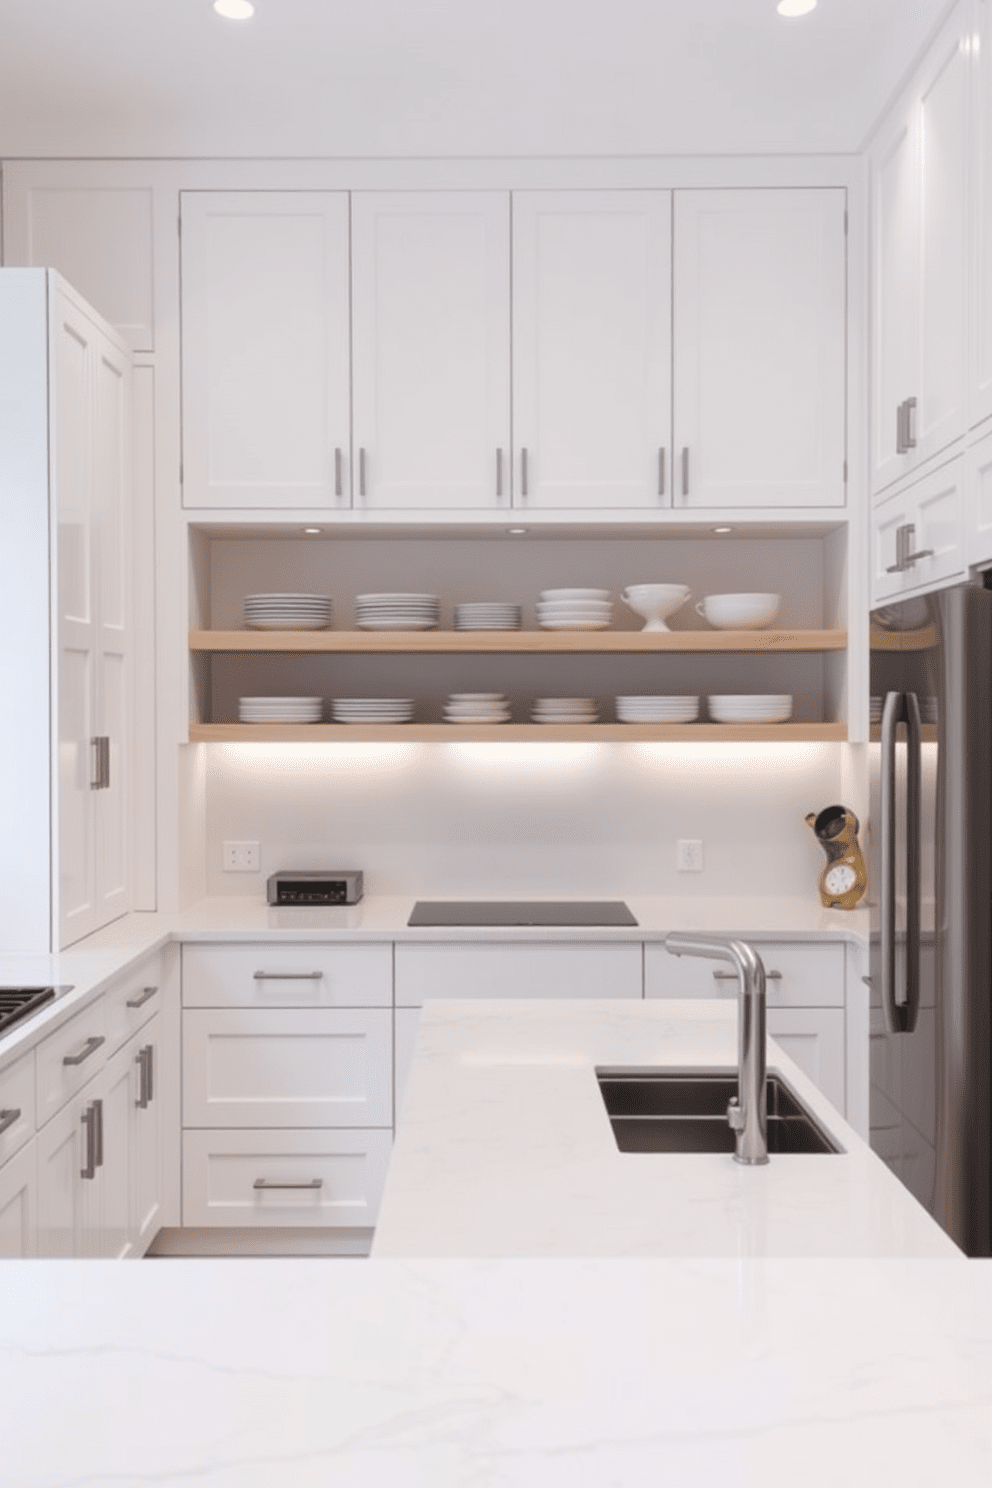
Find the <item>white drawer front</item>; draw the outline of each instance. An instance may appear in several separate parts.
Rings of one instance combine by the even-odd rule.
[[[430,998],[641,998],[643,982],[641,943],[493,943],[475,944],[435,942],[422,944],[400,943],[395,947],[396,1006],[419,1006]]]
[[[110,1049],[105,1011],[102,996],[43,1041],[37,1048],[37,1124],[40,1128],[105,1065]]]
[[[389,1127],[392,1122],[392,1013],[388,1010],[203,1010],[186,1011],[183,1018],[183,1125],[187,1127]]]
[[[322,945],[256,943],[232,945],[184,945],[182,959],[183,1007],[388,1007],[392,1005],[392,948],[390,944],[329,946]]]
[[[766,973],[766,998],[768,1007],[843,1007],[845,1000],[845,956],[843,944],[833,943],[801,944],[749,941],[762,960]],[[736,974],[729,963],[688,956],[675,957],[657,942],[645,945],[645,996],[669,998],[737,997]]]
[[[35,1130],[35,1054],[31,1051],[0,1071],[0,1167],[29,1141]]]
[[[289,1226],[372,1227],[376,1220],[391,1148],[391,1133],[380,1131],[255,1130],[251,1131],[186,1131],[183,1138],[183,1226],[282,1227]]]
[[[36,1155],[32,1147],[23,1150],[0,1170],[0,1256],[1,1260],[31,1258],[37,1254],[36,1183]]]
[[[768,1009],[766,1025],[768,1036],[776,1041],[842,1114],[846,1108],[845,1053],[845,1034],[844,1013],[841,1009]],[[773,1052],[768,1059],[769,1067],[774,1067],[775,1060]]]
[[[163,1005],[166,973],[166,960],[162,952],[143,961],[107,988],[103,995],[106,1018],[108,1052],[113,1052],[147,1022]]]

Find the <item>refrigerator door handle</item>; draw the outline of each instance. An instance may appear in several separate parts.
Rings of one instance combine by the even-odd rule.
[[[880,780],[880,967],[882,1002],[888,1029],[893,1033],[902,1031],[904,1007],[896,1002],[895,989],[896,974],[895,953],[896,927],[896,816],[895,797],[896,779],[895,758],[896,730],[902,715],[903,695],[894,691],[886,694],[882,710]]]
[[[921,746],[922,732],[918,698],[915,692],[907,692],[904,696],[903,714],[907,727],[906,859],[907,892],[906,955],[906,999],[903,1009],[903,1032],[912,1032],[916,1026],[920,1003],[922,876],[921,840],[922,764]]]

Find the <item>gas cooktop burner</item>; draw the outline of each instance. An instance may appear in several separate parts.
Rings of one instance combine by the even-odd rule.
[[[0,1036],[7,1032],[11,1026],[56,997],[56,987],[44,987],[12,988],[0,987]]]

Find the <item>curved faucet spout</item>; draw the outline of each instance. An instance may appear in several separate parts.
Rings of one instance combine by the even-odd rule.
[[[728,1105],[728,1120],[736,1135],[735,1160],[748,1166],[768,1163],[766,1069],[766,1003],[764,966],[759,955],[747,942],[729,937],[670,933],[665,940],[665,947],[671,954],[696,956],[730,962],[736,968],[739,988],[738,1031],[738,1097]]]

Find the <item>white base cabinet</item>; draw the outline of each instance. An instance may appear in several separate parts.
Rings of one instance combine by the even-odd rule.
[[[36,1155],[33,1143],[0,1166],[0,1259],[33,1258],[37,1252],[37,1192]]]

